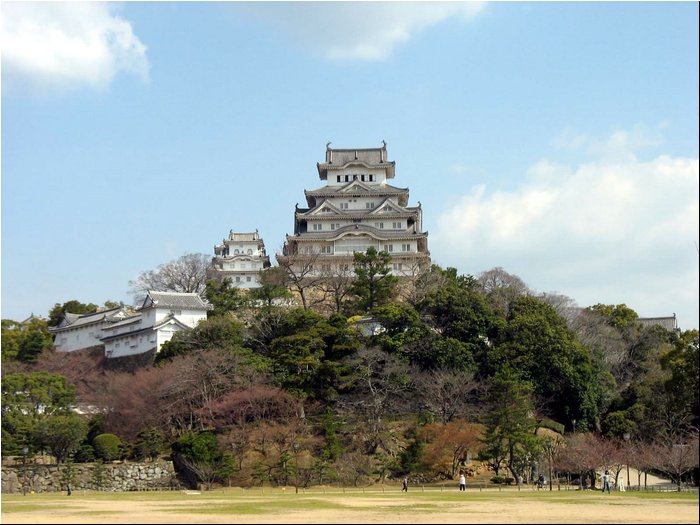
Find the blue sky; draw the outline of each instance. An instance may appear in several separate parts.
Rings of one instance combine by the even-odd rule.
[[[472,276],[498,266],[519,277],[534,291],[567,295],[580,306],[625,303],[643,316],[676,315],[682,329],[698,328],[698,2],[497,2],[493,3],[429,2],[234,2],[2,3],[2,318],[21,320],[33,313],[45,316],[53,305],[73,299],[101,304],[108,300],[132,302],[127,283],[140,273],[189,253],[210,253],[229,231],[260,231],[272,260],[293,228],[294,203],[304,203],[304,190],[322,186],[315,164],[323,160],[327,141],[337,148],[378,147],[386,140],[390,160],[397,161],[394,185],[410,188],[410,205],[421,202],[433,262]]]

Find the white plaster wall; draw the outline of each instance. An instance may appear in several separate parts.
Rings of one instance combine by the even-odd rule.
[[[366,168],[362,166],[350,166],[340,170],[332,170],[327,172],[327,186],[339,186],[347,184],[352,179],[352,175],[358,174],[358,180],[361,180],[360,175],[365,174],[365,183],[370,185],[377,184],[382,184],[386,183],[386,171],[382,168]],[[373,181],[369,182],[367,175],[373,174]],[[345,181],[345,174],[349,175],[349,181]],[[341,182],[336,181],[339,174],[341,177]]]
[[[101,339],[103,336],[102,328],[108,324],[104,322],[96,322],[73,328],[57,333],[54,344],[57,351],[66,352],[74,351],[102,344]]]

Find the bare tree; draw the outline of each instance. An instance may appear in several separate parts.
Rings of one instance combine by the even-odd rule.
[[[134,297],[136,302],[141,301],[148,290],[193,293],[203,294],[207,280],[207,271],[211,265],[211,257],[205,254],[188,253],[177,259],[161,265],[157,269],[143,272],[134,280],[129,282],[130,292]]]
[[[497,267],[490,270],[482,272],[478,277],[478,281],[492,305],[507,316],[510,305],[518,296],[528,295],[532,293],[528,287],[518,276],[508,273],[501,267]]]
[[[341,311],[346,299],[351,295],[351,286],[355,276],[353,268],[351,265],[340,264],[322,272],[322,278],[317,282],[317,287],[325,298],[329,299],[326,303],[331,309],[331,311],[337,313]]]
[[[346,396],[342,403],[353,412],[358,411],[364,416],[369,428],[365,444],[367,453],[374,454],[380,447],[391,453],[391,447],[385,443],[382,437],[385,417],[411,386],[407,367],[395,356],[388,354],[377,348],[362,348],[344,361],[353,374],[354,390],[353,394]]]
[[[303,254],[299,254],[277,255],[278,265],[285,270],[290,288],[299,295],[304,309],[309,309],[310,306],[318,302],[322,302],[324,298],[319,299],[311,296],[311,290],[318,287],[318,283],[323,279],[319,268],[315,268],[314,265],[319,257],[320,253],[316,251]]]
[[[654,467],[670,476],[674,483],[676,483],[678,491],[681,491],[681,485],[684,476],[698,466],[699,462],[699,450],[698,431],[683,434],[677,433],[668,433],[657,439],[653,446]]]
[[[477,393],[482,392],[481,384],[475,377],[474,373],[461,370],[439,368],[425,372],[414,371],[416,379],[416,388],[425,407],[432,413],[438,416],[442,424],[447,424],[457,416],[466,417],[470,402]],[[472,405],[477,407],[477,402]]]
[[[554,476],[555,469],[561,456],[566,444],[564,437],[555,432],[545,429],[547,431],[543,437],[542,442],[542,454],[548,468],[549,488],[552,492],[552,483]]]

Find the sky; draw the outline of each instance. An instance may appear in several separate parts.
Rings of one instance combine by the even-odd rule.
[[[230,231],[259,231],[273,262],[293,224],[294,204],[305,205],[304,190],[322,187],[315,164],[324,160],[327,141],[335,148],[377,148],[385,140],[397,173],[391,184],[410,189],[409,206],[421,202],[432,262],[472,276],[499,266],[522,279],[536,293],[563,294],[582,307],[598,304],[625,304],[644,317],[676,315],[681,329],[698,329],[698,193],[698,2],[241,2],[1,3],[1,318],[21,321],[31,314],[46,316],[55,303],[121,301],[132,304],[128,281],[188,253],[210,254]]]

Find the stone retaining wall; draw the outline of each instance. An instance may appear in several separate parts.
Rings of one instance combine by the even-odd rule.
[[[172,461],[157,461],[150,463],[125,463],[100,465],[94,463],[80,464],[73,464],[72,468],[74,472],[72,490],[136,491],[151,490],[164,490],[176,488],[182,488],[177,478]],[[66,491],[65,478],[65,465],[61,465],[60,469],[55,465],[26,464],[26,466],[20,465],[2,467],[2,493],[41,492],[49,492]],[[98,480],[100,467],[102,471],[101,482]]]

